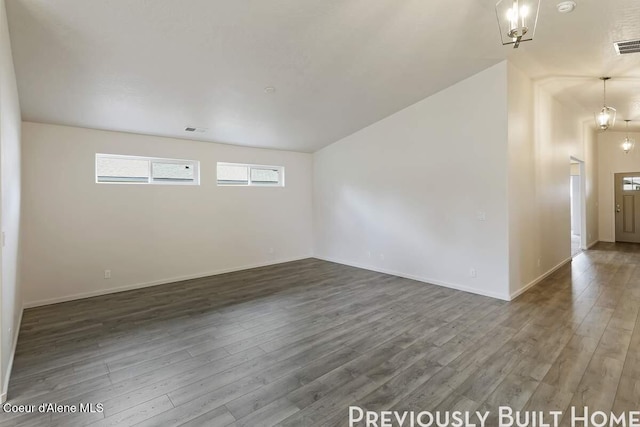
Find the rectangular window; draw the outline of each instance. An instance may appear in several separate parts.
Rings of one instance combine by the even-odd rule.
[[[240,165],[226,164],[218,163],[217,168],[217,179],[218,185],[249,185],[249,175],[247,166]]]
[[[223,163],[219,162],[217,165],[217,182],[219,186],[284,186],[284,167],[280,166],[271,166],[229,163]]]
[[[155,184],[199,185],[199,161],[129,156],[102,154],[96,154],[96,183],[122,183]]]
[[[640,191],[640,177],[624,177],[623,180],[623,190],[626,191]]]

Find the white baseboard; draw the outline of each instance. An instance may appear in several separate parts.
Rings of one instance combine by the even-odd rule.
[[[538,284],[550,275],[568,263],[570,263],[573,257],[569,257],[564,260],[526,285],[518,290],[510,294],[510,300],[514,299],[528,290]]]
[[[350,262],[316,255],[314,257],[321,260],[332,262],[358,268],[409,279],[425,283],[449,288],[462,291],[508,301],[510,297],[506,294],[501,294],[482,290],[461,285],[453,284],[441,281],[390,270]]]
[[[81,299],[104,295],[165,284],[201,278],[239,271],[279,264],[306,259],[314,257],[310,254],[303,256],[290,258],[249,265],[217,270],[209,272],[190,275],[134,284],[113,288],[75,294],[71,295],[28,302],[24,303],[24,308],[30,308]]]
[[[587,245],[587,250],[594,246],[598,243],[599,243],[599,240],[596,240],[591,243]]]
[[[7,368],[6,375],[4,379],[4,383],[2,385],[2,392],[0,395],[0,403],[6,402],[7,398],[8,388],[10,380],[18,339],[19,334],[24,310],[24,305],[21,309],[17,324],[14,329],[13,334],[12,345]]]

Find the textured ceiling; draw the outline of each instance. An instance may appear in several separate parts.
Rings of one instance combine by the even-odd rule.
[[[607,104],[617,109],[617,120],[615,129],[624,130],[624,119],[636,120],[632,127],[636,130],[640,130],[640,53],[617,56],[613,46],[614,42],[640,38],[640,0],[577,0],[579,6],[571,15],[560,15],[555,10],[556,1],[543,1],[543,10],[535,40],[527,46],[527,58],[533,58],[540,66],[533,74],[544,88],[549,90],[562,100],[575,103],[582,107],[592,120],[594,111],[599,111],[603,104],[603,84],[597,77],[604,76],[613,77],[607,84]]]
[[[24,120],[283,149],[312,152],[508,57],[563,98],[568,97],[590,110],[599,109],[601,96],[597,76],[607,74],[621,79],[612,81],[610,102],[622,115],[640,119],[640,54],[617,57],[611,42],[640,37],[640,3],[636,0],[580,0],[575,13],[562,15],[555,10],[555,1],[544,0],[535,40],[516,50],[501,46],[496,26],[493,0],[225,0],[56,0],[7,0],[9,23]],[[206,127],[206,133],[185,134],[184,126]],[[264,93],[268,86],[275,87],[275,93]]]

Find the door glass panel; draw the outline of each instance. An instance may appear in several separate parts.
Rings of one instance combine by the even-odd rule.
[[[640,177],[624,177],[622,181],[623,183],[623,190],[626,191],[640,191]]]

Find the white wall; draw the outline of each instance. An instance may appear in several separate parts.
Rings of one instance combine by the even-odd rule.
[[[572,235],[581,236],[582,232],[582,208],[581,185],[581,181],[582,179],[580,175],[574,175],[572,174],[570,178],[571,180],[571,231]]]
[[[585,161],[587,243],[597,242],[598,215],[597,210],[597,161],[594,131],[582,120],[579,108],[571,105],[564,105],[542,88],[533,84],[529,77],[510,63],[508,69],[509,91],[509,240],[510,264],[510,294],[514,297],[571,258],[570,234],[570,156]]]
[[[321,150],[314,155],[314,214],[315,250],[318,257],[507,299],[515,297],[569,260],[571,256],[570,157],[585,161],[586,229],[588,245],[598,240],[596,135],[584,120],[580,107],[563,104],[510,63],[503,62]],[[486,212],[487,221],[477,221],[477,212]],[[470,268],[477,269],[477,278],[470,277]]]
[[[311,154],[249,148],[209,143],[32,123],[23,123],[24,189],[23,201],[24,216],[22,280],[26,305],[33,305],[102,293],[119,289],[191,277],[312,256],[311,190],[312,160]],[[201,186],[118,185],[95,183],[94,158],[96,153],[122,154],[200,160]],[[217,161],[281,165],[286,167],[286,188],[220,187],[216,185],[216,165]],[[112,276],[108,281],[103,278],[105,269],[110,269]]]
[[[611,242],[615,241],[614,184],[614,173],[636,172],[640,172],[640,133],[630,132],[630,136],[636,140],[636,147],[626,155],[620,146],[626,135],[626,132],[618,132],[609,130],[598,134],[599,180],[599,193],[600,197],[599,206],[599,237],[601,241]]]
[[[20,194],[21,189],[20,156],[20,138],[21,118],[6,15],[4,0],[0,0],[0,182],[0,202],[1,206],[0,223],[5,236],[4,246],[0,248],[1,254],[1,282],[0,305],[2,311],[0,318],[0,383],[2,387],[2,401],[6,398],[9,375],[22,312],[22,298],[19,284],[18,263],[21,207]]]
[[[571,163],[570,168],[571,208],[571,233],[575,236],[581,236],[582,232],[582,220],[583,212],[582,214],[583,199],[581,195],[582,179],[580,171],[581,163]]]
[[[534,121],[533,84],[529,78],[517,68],[509,63],[508,68],[508,139],[509,173],[508,177],[509,221],[509,255],[510,293],[519,288],[540,274],[540,270],[530,261],[536,257],[540,247],[540,240],[538,219],[539,213],[537,205],[535,148],[534,139]]]
[[[503,62],[417,103],[323,149],[314,154],[314,213],[315,253],[317,257],[385,272],[501,298],[508,298],[507,187],[507,104],[506,63]],[[485,212],[486,221],[477,220],[477,212]],[[470,268],[477,269],[477,278],[470,277]]]

